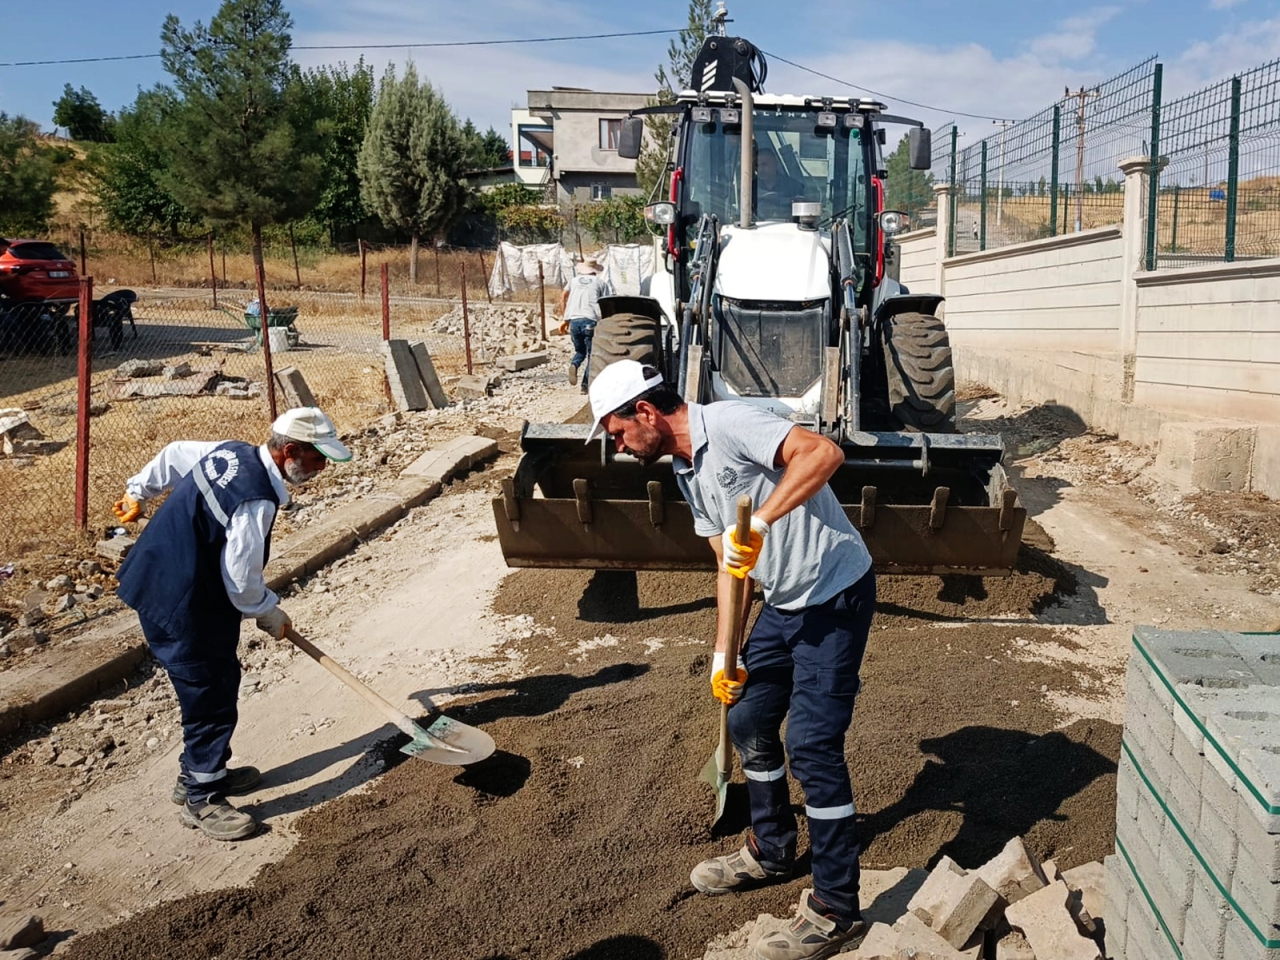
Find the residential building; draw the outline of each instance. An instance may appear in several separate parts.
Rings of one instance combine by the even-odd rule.
[[[618,157],[617,148],[622,119],[631,111],[649,104],[652,94],[599,92],[577,88],[553,87],[549,90],[529,90],[527,110],[513,110],[513,138],[517,176],[529,186],[546,186],[549,200],[557,203],[586,202],[639,192],[635,174],[635,161]]]

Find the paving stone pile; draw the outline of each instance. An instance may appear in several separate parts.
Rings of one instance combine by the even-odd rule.
[[[1134,960],[1272,960],[1280,959],[1280,637],[1209,631],[1177,632],[1139,626],[1135,632],[1126,685],[1125,731],[1118,777],[1116,855],[1107,858],[1108,942],[1113,956]]]
[[[479,348],[494,356],[524,354],[538,351],[543,345],[539,311],[537,305],[495,303],[490,305],[469,305],[468,312],[473,349]],[[458,306],[435,322],[435,332],[441,334],[464,335],[462,308]],[[548,333],[558,324],[550,317],[550,305],[548,305]]]

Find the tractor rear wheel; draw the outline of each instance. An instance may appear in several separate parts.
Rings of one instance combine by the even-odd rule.
[[[905,312],[886,319],[882,325],[882,332],[890,411],[904,430],[924,432],[955,432],[955,379],[949,338],[943,322],[935,316],[913,312]]]
[[[661,330],[659,320],[635,313],[616,313],[600,320],[595,327],[588,366],[588,376],[594,377],[607,366],[620,360],[630,359],[661,369]]]

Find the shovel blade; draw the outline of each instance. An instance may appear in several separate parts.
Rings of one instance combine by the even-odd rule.
[[[415,723],[413,740],[401,747],[401,753],[444,765],[464,765],[478,762],[490,756],[495,751],[495,742],[486,732],[441,715],[426,729]]]
[[[712,826],[719,822],[725,810],[727,790],[731,777],[729,773],[723,771],[724,763],[724,757],[722,749],[718,749],[710,757],[699,775],[700,780],[709,784],[716,792],[716,811],[712,821]]]

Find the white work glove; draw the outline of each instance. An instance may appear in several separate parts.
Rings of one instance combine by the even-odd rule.
[[[273,638],[279,640],[284,639],[286,630],[292,628],[292,621],[282,608],[277,605],[257,618],[256,623],[258,627]]]
[[[723,569],[740,579],[745,578],[758,561],[765,537],[770,529],[770,524],[754,514],[750,522],[750,533],[747,544],[738,543],[735,536],[736,530],[732,528],[725,530],[722,536]]]
[[[725,677],[726,654],[721,651],[713,653],[711,683],[713,696],[727,706],[732,706],[740,699],[748,675],[746,670],[738,663],[735,678],[731,680]]]

